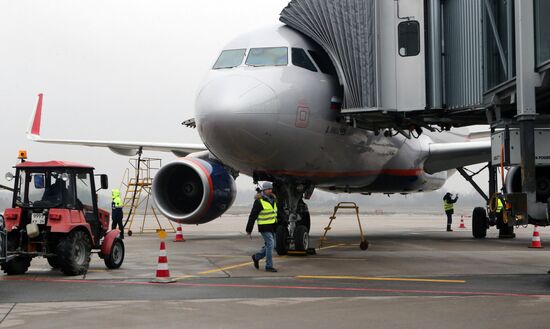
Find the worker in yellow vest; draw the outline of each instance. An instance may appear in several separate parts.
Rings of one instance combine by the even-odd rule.
[[[497,198],[497,206],[495,211],[497,215],[497,216],[501,216],[501,218],[503,214],[502,212],[503,208],[503,204],[501,198]]]
[[[265,270],[269,272],[278,272],[273,266],[272,256],[275,245],[275,232],[277,220],[277,201],[275,196],[273,193],[273,184],[270,182],[263,182],[261,192],[257,195],[250,214],[246,228],[247,235],[251,238],[251,233],[253,229],[254,222],[257,221],[259,231],[264,241],[264,245],[260,251],[252,255],[253,264],[256,269],[259,269],[259,261],[265,257],[266,259],[266,263]]]
[[[458,198],[458,194],[453,198],[452,194],[447,192],[443,198],[443,204],[444,210],[447,216],[447,231],[449,232],[454,230],[451,229],[452,221],[452,216],[454,213],[454,209],[453,204],[457,202]]]
[[[499,239],[510,238],[515,238],[514,227],[507,225],[509,224],[504,222],[504,205],[502,195],[498,195],[495,197],[496,201],[493,199],[489,201],[493,204],[490,204],[490,210],[494,212],[489,217],[492,225],[496,224],[499,229]]]
[[[120,191],[117,189],[112,189],[112,220],[111,229],[115,229],[118,225],[120,232],[120,239],[124,239],[123,213],[123,203],[120,197]]]

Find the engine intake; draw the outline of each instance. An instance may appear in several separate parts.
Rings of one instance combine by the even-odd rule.
[[[536,201],[545,203],[550,196],[550,167],[536,167],[536,179],[537,183],[536,190]],[[517,166],[511,168],[508,172],[506,177],[505,184],[507,192],[522,192],[522,172],[521,167]]]
[[[236,194],[235,181],[225,168],[218,162],[186,157],[181,158],[162,167],[154,178],[152,194],[161,213],[173,221],[184,224],[201,224],[206,223],[222,215],[233,204]]]

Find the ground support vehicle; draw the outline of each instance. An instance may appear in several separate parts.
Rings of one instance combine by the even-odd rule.
[[[109,212],[98,208],[97,192],[95,184],[94,168],[79,164],[60,161],[49,162],[22,162],[16,166],[13,198],[11,208],[4,210],[5,226],[2,234],[4,242],[0,267],[8,275],[22,274],[27,271],[33,257],[45,257],[53,268],[58,268],[66,275],[79,275],[87,272],[92,252],[96,252],[109,269],[120,268],[124,259],[125,249],[118,230],[109,230]],[[101,175],[101,189],[108,188],[107,175]]]

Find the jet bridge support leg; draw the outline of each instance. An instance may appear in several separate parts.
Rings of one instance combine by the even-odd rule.
[[[497,176],[496,169],[490,162],[488,165],[477,172],[469,175],[464,168],[456,168],[459,172],[476,190],[486,202],[487,207],[476,207],[473,212],[472,219],[472,233],[475,238],[485,238],[487,230],[490,226],[494,226],[496,225],[499,230],[499,239],[511,238],[515,238],[514,227],[505,221],[503,214],[503,209],[499,212],[496,211],[498,206],[497,198],[502,200],[502,195],[497,193]],[[489,189],[490,199],[483,191],[472,178],[473,177],[481,172],[484,168],[488,168],[489,174]]]

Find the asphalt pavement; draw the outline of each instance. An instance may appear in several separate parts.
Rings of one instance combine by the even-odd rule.
[[[315,255],[277,256],[274,261],[280,272],[272,273],[254,269],[250,256],[262,243],[258,233],[249,240],[244,232],[247,215],[227,215],[207,225],[182,227],[186,242],[173,242],[174,234],[170,233],[166,242],[170,275],[176,282],[164,284],[154,283],[160,244],[158,236],[153,233],[135,234],[125,239],[126,257],[121,270],[107,270],[102,261],[94,254],[89,272],[83,276],[67,277],[49,267],[45,260],[35,258],[27,274],[19,276],[0,275],[0,328],[90,328],[100,326],[120,328],[179,328],[189,326],[200,328],[273,328],[287,327],[344,328],[355,326],[367,328],[548,328],[550,317],[547,311],[550,301],[550,255],[547,248],[530,249],[533,227],[516,229],[517,239],[498,240],[496,230],[489,231],[488,239],[478,240],[471,237],[469,218],[465,218],[466,229],[459,229],[459,216],[455,216],[454,232],[445,232],[445,216],[409,214],[361,215],[369,246],[367,252],[359,249],[359,232],[355,216],[345,215],[337,218],[322,248],[318,247],[330,214],[313,214],[310,244],[317,249]],[[547,229],[539,228],[544,248]]]

